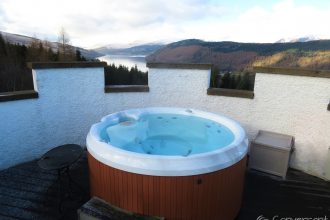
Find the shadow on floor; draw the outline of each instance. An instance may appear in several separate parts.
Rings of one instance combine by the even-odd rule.
[[[72,193],[70,194],[71,198],[65,198],[62,204],[62,213],[59,213],[59,200],[57,176],[57,172],[47,171],[40,169],[37,164],[37,161],[32,161],[9,168],[0,172],[0,220],[19,219],[38,219],[42,220],[59,219],[68,219],[72,220],[77,219],[76,210],[89,199],[89,191],[88,168],[86,155],[85,154],[71,167],[70,172],[73,180],[77,182],[85,192],[81,191],[78,187],[73,187]],[[62,182],[63,186],[67,186],[66,178],[62,178]]]
[[[237,219],[240,220],[255,220],[258,218],[264,220],[278,220],[282,219],[289,220],[296,218],[301,220],[304,218],[313,217],[309,219],[311,220],[316,217],[324,219],[325,215],[329,220],[330,216],[330,183],[321,179],[293,169],[289,169],[286,180],[274,176],[251,170],[247,171],[243,200],[240,213]],[[258,217],[263,216],[264,218]]]

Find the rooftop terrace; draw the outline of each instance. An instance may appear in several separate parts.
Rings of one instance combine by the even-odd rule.
[[[225,115],[239,122],[245,130],[250,140],[254,138],[259,130],[266,130],[295,136],[295,150],[292,155],[287,180],[282,180],[252,171],[247,171],[243,205],[238,219],[255,219],[261,215],[267,218],[277,215],[290,217],[323,216],[330,213],[330,197],[329,182],[320,179],[330,180],[330,96],[330,71],[321,71],[275,68],[255,68],[256,74],[254,91],[232,91],[221,89],[209,88],[210,80],[211,66],[203,64],[149,64],[149,86],[104,86],[104,63],[79,63],[45,64],[31,64],[34,78],[34,91],[29,91],[0,94],[0,188],[0,219],[58,219],[55,179],[56,174],[40,170],[34,161],[51,148],[71,142],[85,147],[87,134],[92,124],[96,123],[104,116],[114,112],[132,108],[139,108],[155,106],[193,108]],[[72,169],[73,176],[88,190],[88,172],[86,160],[84,156]],[[66,202],[63,219],[73,219],[77,209],[87,198],[79,202]]]
[[[257,219],[258,216],[263,216],[270,219],[274,216],[289,217],[323,217],[330,212],[330,183],[323,180],[290,168],[286,180],[254,171],[250,170],[246,172],[246,179],[242,207],[237,220],[244,220]],[[58,212],[58,198],[56,194],[56,173],[43,171],[39,168],[35,160],[0,171],[0,219],[4,220],[17,219],[38,219],[42,220],[49,219],[68,219],[72,220],[77,219],[76,210],[89,199],[86,197],[82,200],[78,197],[73,200],[66,200],[63,204],[63,212],[61,216]],[[88,172],[86,154],[72,167],[72,175],[74,180],[78,182],[88,191]]]

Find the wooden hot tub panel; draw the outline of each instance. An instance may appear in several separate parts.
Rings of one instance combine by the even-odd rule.
[[[91,196],[96,196],[114,205],[127,210],[142,214],[157,216],[162,216],[169,220],[199,220],[203,219],[208,220],[217,220],[222,219],[227,220],[234,219],[238,214],[241,204],[244,182],[246,162],[246,157],[237,163],[227,168],[215,172],[190,176],[177,176],[173,177],[165,176],[151,176],[132,173],[113,168],[98,161],[92,155],[88,153]]]

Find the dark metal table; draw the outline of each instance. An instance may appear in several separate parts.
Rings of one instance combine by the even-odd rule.
[[[62,145],[54,148],[45,153],[39,160],[38,163],[39,167],[45,170],[51,171],[56,169],[58,176],[58,190],[60,198],[59,206],[59,210],[61,213],[61,208],[63,200],[63,196],[62,189],[63,187],[61,179],[62,174],[66,174],[68,178],[69,192],[69,197],[72,191],[72,183],[82,189],[79,185],[73,181],[70,175],[70,166],[76,162],[81,156],[83,152],[83,150],[81,146],[74,144],[65,144],[67,145]]]

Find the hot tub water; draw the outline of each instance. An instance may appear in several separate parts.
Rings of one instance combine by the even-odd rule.
[[[128,117],[126,116],[115,120],[108,126],[104,128],[102,140],[112,145],[128,151],[139,153],[155,155],[182,156],[187,156],[212,151],[228,145],[234,140],[234,134],[226,126],[208,119],[189,115],[156,113],[149,113],[140,115],[137,117]]]

